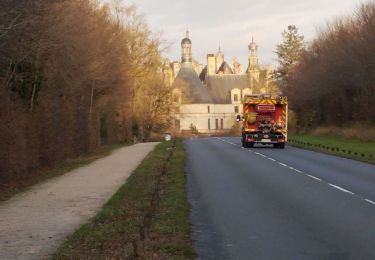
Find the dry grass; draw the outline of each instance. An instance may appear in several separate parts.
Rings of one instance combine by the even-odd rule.
[[[346,127],[338,127],[334,126],[324,127],[319,127],[315,129],[310,132],[311,135],[324,136],[336,136],[349,139],[357,139],[365,141],[375,141],[375,127],[373,126],[366,125],[362,124],[357,124],[352,126]]]

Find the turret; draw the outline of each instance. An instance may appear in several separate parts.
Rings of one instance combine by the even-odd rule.
[[[221,51],[221,47],[219,43],[219,49],[216,55],[216,71],[218,70],[224,61],[224,56],[222,52]]]
[[[256,43],[255,44],[253,37],[251,42],[248,47],[249,51],[249,66],[250,70],[258,69],[258,58],[257,53],[258,47]]]
[[[254,78],[258,81],[259,81],[259,71],[260,69],[258,63],[258,58],[257,53],[258,47],[253,38],[252,37],[252,41],[248,46],[249,54],[249,58],[248,67],[246,71],[247,74],[252,74]]]
[[[189,37],[189,32],[187,29],[186,33],[186,37],[181,41],[182,59],[182,63],[191,62],[192,62],[192,50],[191,52],[192,43]]]

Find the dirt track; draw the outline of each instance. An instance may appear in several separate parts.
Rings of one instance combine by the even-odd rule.
[[[112,155],[98,160],[87,166],[72,171],[62,176],[50,180],[34,187],[30,190],[18,195],[7,201],[0,204],[0,259],[44,259],[49,257],[65,239],[71,233],[95,214],[105,202],[125,181],[142,160],[154,147],[157,143],[142,143],[116,150]]]

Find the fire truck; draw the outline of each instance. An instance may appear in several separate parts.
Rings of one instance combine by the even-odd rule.
[[[237,115],[237,121],[242,121],[242,135],[241,139],[243,147],[249,148],[254,146],[255,144],[270,145],[272,144],[274,148],[285,148],[285,144],[287,140],[288,104],[286,96],[272,96],[268,94],[264,94],[260,95],[247,95],[244,97],[243,108],[243,116]]]

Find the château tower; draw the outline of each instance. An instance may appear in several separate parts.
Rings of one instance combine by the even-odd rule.
[[[216,55],[216,71],[218,70],[224,61],[224,55],[221,51],[221,47],[219,44],[219,49]]]
[[[249,51],[249,69],[251,70],[255,70],[259,69],[258,62],[258,57],[257,53],[258,47],[256,43],[255,44],[253,37],[251,42],[248,47]]]
[[[189,32],[187,29],[185,38],[183,38],[181,42],[182,58],[182,63],[191,62],[192,62],[192,43],[189,37]]]
[[[253,81],[259,82],[260,70],[258,63],[258,57],[257,53],[258,47],[253,38],[250,44],[248,45],[249,55],[249,62],[248,67],[246,73],[250,75],[251,85],[252,86],[254,85]]]

